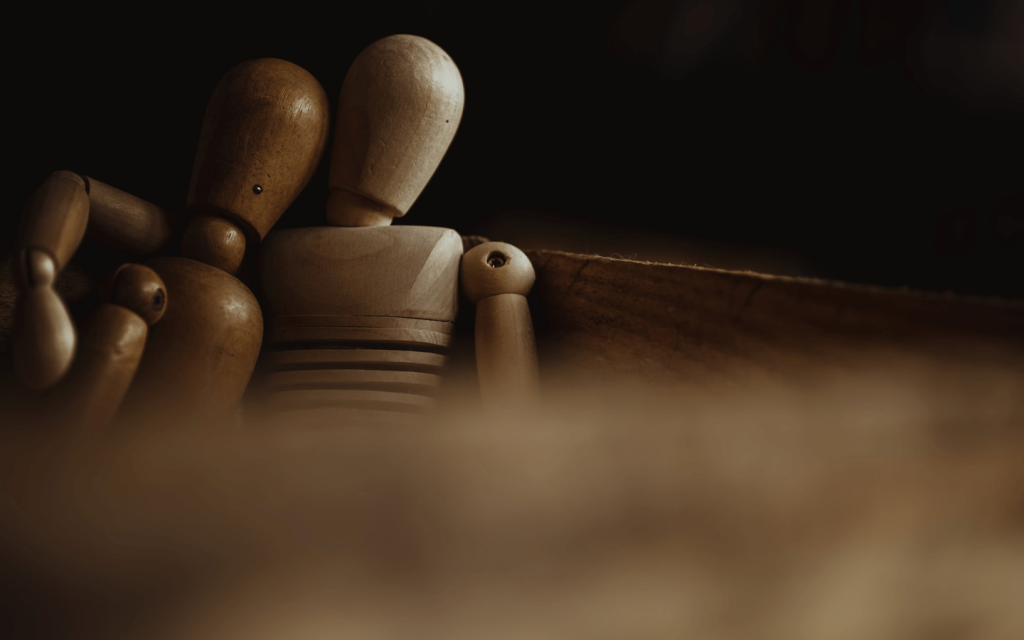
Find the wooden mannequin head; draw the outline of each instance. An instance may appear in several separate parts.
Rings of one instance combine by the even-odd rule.
[[[332,226],[277,231],[267,237],[260,250],[260,275],[267,326],[261,396],[272,411],[325,412],[330,422],[389,422],[415,417],[430,409],[443,370],[457,308],[461,238],[451,229],[390,225],[392,218],[404,215],[436,170],[460,122],[464,96],[461,77],[452,59],[434,43],[416,36],[398,35],[375,42],[360,54],[348,72],[340,94],[331,167],[327,220]]]
[[[383,226],[406,213],[432,176],[452,141],[461,119],[464,101],[464,90],[461,76],[450,56],[434,43],[421,37],[409,35],[395,35],[374,42],[358,56],[345,78],[339,99],[330,175],[331,194],[327,209],[328,224],[340,226]]]
[[[226,73],[213,92],[203,122],[186,205],[192,211],[221,213],[241,224],[247,233],[261,240],[310,180],[326,147],[330,118],[327,96],[314,76],[296,65],[279,59],[259,59],[241,63]]]

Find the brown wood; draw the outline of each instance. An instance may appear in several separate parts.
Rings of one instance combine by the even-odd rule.
[[[103,432],[114,418],[128,390],[142,357],[149,326],[140,316],[122,306],[106,303],[99,306],[83,327],[73,365],[68,373],[48,394],[46,417],[49,427],[66,435],[77,434],[97,434]]]
[[[166,309],[167,301],[166,285],[152,269],[138,264],[125,264],[114,271],[110,277],[110,290],[108,294],[111,303],[127,308],[145,321],[149,327],[161,319]]]
[[[182,256],[216,267],[232,275],[237,275],[245,254],[246,242],[244,232],[235,224],[223,218],[211,215],[198,215],[189,222],[182,237],[181,250]]]
[[[262,339],[263,324],[259,306],[254,296],[240,281],[217,268],[184,258],[156,258],[148,265],[164,280],[169,304],[163,318],[150,331],[144,355],[118,423],[129,427],[136,424],[190,426],[198,421],[222,418],[237,407],[254,369]]]
[[[744,386],[766,376],[791,375],[815,377],[883,366],[885,362],[914,363],[927,372],[988,378],[994,384],[1024,385],[1024,304],[1016,301],[982,299],[849,285],[839,283],[541,251],[528,253],[537,271],[537,282],[530,297],[538,334],[541,372],[546,378],[609,381],[630,377],[651,385],[730,383]]]
[[[15,281],[18,285],[19,295],[13,310],[12,334],[13,340],[12,356],[14,369],[22,383],[32,389],[44,389],[53,385],[66,373],[71,364],[77,339],[75,328],[65,305],[56,292],[53,286],[56,275],[56,266],[51,255],[40,248],[21,250],[15,254],[13,268]]]
[[[86,233],[90,238],[111,249],[140,257],[148,257],[162,250],[170,242],[179,218],[167,210],[128,193],[107,185],[91,177],[84,177],[89,196],[89,218]]]
[[[185,425],[218,420],[235,413],[254,369],[262,340],[263,324],[261,309],[252,293],[235,277],[246,251],[245,231],[257,242],[269,231],[313,175],[325,147],[330,119],[323,87],[307,72],[294,64],[274,59],[246,61],[228,72],[215,89],[207,108],[189,190],[188,208],[202,213],[190,222],[182,238],[182,258],[159,258],[149,264],[165,280],[172,304],[162,321],[150,333],[146,351],[119,422],[124,425],[161,423]]]
[[[68,171],[58,171],[49,175],[33,193],[23,212],[18,244],[18,248],[39,249],[45,251],[53,258],[56,272],[60,272],[74,254],[84,236],[89,216],[89,198],[84,180],[78,175]]]
[[[84,235],[89,215],[89,202],[85,184],[82,178],[68,171],[59,171],[49,175],[33,193],[25,208],[13,259],[14,279],[20,298],[13,313],[13,354],[15,371],[24,384],[33,389],[42,389],[52,386],[67,372],[74,354],[76,335],[68,310],[52,287],[56,277],[74,254]]]
[[[452,141],[462,116],[464,92],[461,76],[450,56],[435,44],[421,37],[409,35],[394,35],[373,43],[358,56],[347,74],[339,96],[330,178],[331,193],[327,216],[330,224],[344,226],[374,226],[390,224],[392,218],[405,215],[432,176]]]
[[[317,80],[300,66],[279,59],[259,59],[241,63],[229,71],[217,85],[208,105],[201,132],[186,204],[191,211],[223,213],[241,224],[257,239],[263,238],[311,179],[326,147],[330,117],[327,97]]]

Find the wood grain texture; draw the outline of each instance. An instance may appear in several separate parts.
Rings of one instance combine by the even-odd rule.
[[[623,378],[637,378],[653,385],[723,381],[740,390],[760,377],[793,374],[814,379],[842,371],[855,377],[866,367],[876,371],[890,361],[911,362],[963,389],[970,385],[1024,389],[1024,303],[1014,300],[982,299],[682,266],[653,264],[559,252],[527,251],[538,277],[529,298],[536,333],[542,392],[563,377],[612,383]],[[264,352],[263,359],[274,368],[329,368],[378,366],[427,371],[444,365],[442,354],[365,349],[312,349]],[[9,269],[0,268],[0,370],[5,372],[2,407],[37,406],[38,396],[16,384],[11,377],[10,336],[14,290]],[[81,300],[93,286],[72,263],[55,287],[64,300]],[[898,371],[892,370],[894,385],[901,379]],[[949,387],[937,385],[935,394]]]
[[[463,256],[460,272],[462,293],[476,306],[475,323],[475,338],[477,371],[482,402],[488,407],[504,409],[524,404],[533,404],[539,396],[539,375],[533,326],[527,297],[535,281],[535,272],[527,256],[518,248],[506,243],[486,242],[474,247]]]
[[[302,349],[265,351],[261,357],[262,364],[269,371],[281,370],[324,369],[340,369],[347,368],[410,371],[439,372],[445,367],[446,359],[443,354],[424,351],[412,351],[354,348],[356,349]]]
[[[413,348],[442,349],[450,345],[451,334],[413,329],[393,328],[347,327],[328,326],[326,327],[272,327],[267,330],[267,340],[269,344],[336,343],[361,343],[392,344],[399,348],[408,347]]]
[[[143,354],[149,327],[160,320],[167,308],[166,285],[154,271],[141,265],[127,263],[111,274],[108,295],[110,301],[99,305],[87,320],[81,334],[70,371],[47,395],[43,420],[48,422],[47,429],[72,439],[100,434],[106,430],[117,413],[134,377]]]
[[[475,338],[477,373],[479,380],[481,399],[486,406],[497,407],[507,407],[534,402],[539,396],[539,378],[536,345],[529,306],[526,298],[521,295],[507,294],[486,297],[477,304],[475,319]]]
[[[53,259],[58,272],[66,265],[75,252],[84,236],[89,216],[89,198],[84,180],[78,175],[68,171],[58,171],[49,175],[33,193],[25,207],[22,217],[18,243],[18,247],[39,249],[48,253]]]
[[[1017,301],[982,299],[850,285],[840,283],[623,260],[545,251],[528,252],[538,275],[530,300],[538,333],[541,374],[612,380],[629,376],[654,384],[726,380],[742,385],[759,375],[821,375],[883,364],[887,358],[914,362],[926,369],[969,375],[979,370],[995,384],[1024,384],[1024,304]]]
[[[237,279],[214,267],[187,258],[158,258],[147,263],[166,283],[168,305],[165,314],[151,329],[142,362],[117,422],[128,426],[139,422],[175,424],[185,427],[197,420],[222,416],[234,410],[240,401],[254,369],[262,340],[263,323],[259,305],[252,293]]]
[[[13,274],[19,293],[13,311],[12,333],[13,341],[12,352],[15,371],[22,382],[32,389],[44,389],[53,385],[66,373],[74,356],[77,334],[68,309],[53,287],[57,273],[55,262],[51,254],[40,248],[31,248],[18,251],[13,262]]]
[[[259,271],[267,322],[265,371],[254,384],[264,395],[286,383],[288,391],[273,393],[275,407],[338,408],[338,425],[355,410],[373,410],[364,416],[376,419],[380,413],[430,407],[451,341],[458,304],[458,274],[463,245],[461,237],[449,228],[372,226],[368,227],[322,227],[279,231],[269,234],[260,248]],[[388,400],[396,388],[413,393],[396,395],[402,402]]]
[[[89,214],[89,202],[85,181],[78,175],[68,171],[59,171],[51,174],[36,188],[25,207],[12,264],[12,274],[18,293],[12,321],[14,368],[20,381],[34,389],[45,389],[56,383],[69,369],[75,350],[76,332],[67,308],[53,288],[56,277],[73,256],[84,236]]]
[[[18,296],[18,291],[14,281],[12,267],[13,255],[4,255],[0,261],[0,369],[5,362],[9,367],[11,355],[14,310]],[[74,259],[64,270],[58,274],[53,287],[62,300],[69,305],[78,305],[95,293],[99,285]]]
[[[214,215],[198,215],[189,222],[183,234],[181,244],[181,255],[218,268],[232,275],[237,275],[245,254],[246,242],[244,232],[236,225],[230,221]]]
[[[374,226],[390,224],[392,218],[405,215],[434,173],[454,137],[462,115],[465,90],[458,69],[448,54],[435,44],[421,37],[408,35],[395,35],[380,40],[367,47],[356,59],[347,73],[339,97],[330,175],[331,192],[327,215],[329,224],[345,226]]]
[[[198,212],[216,212],[228,215],[259,239],[263,238],[313,176],[326,146],[330,122],[328,100],[319,82],[305,70],[292,63],[276,59],[259,59],[241,63],[224,75],[210,98],[199,139],[187,201],[187,209]]]
[[[403,226],[399,227],[320,227],[283,230],[269,234],[260,249],[259,275],[268,322],[276,316],[386,316],[452,322],[457,312],[459,263],[462,253],[462,240],[454,230],[429,227]]]
[[[124,253],[140,257],[148,257],[158,252],[168,244],[180,220],[170,211],[90,177],[84,177],[89,195],[89,218],[86,234],[104,246]]]
[[[99,306],[83,327],[74,362],[67,376],[48,393],[45,417],[50,429],[69,436],[99,434],[107,428],[118,411],[134,377],[145,347],[148,325],[139,315],[121,306],[108,303]]]

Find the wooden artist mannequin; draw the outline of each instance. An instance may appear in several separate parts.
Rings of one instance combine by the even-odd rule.
[[[523,252],[505,243],[484,243],[464,255],[461,236],[451,229],[391,225],[392,218],[404,216],[435,171],[454,136],[462,115],[464,94],[461,76],[450,56],[432,42],[416,36],[398,35],[379,40],[361,53],[348,72],[340,94],[331,164],[327,221],[332,226],[276,231],[267,237],[260,250],[259,271],[267,322],[267,346],[261,395],[279,410],[339,418],[343,414],[374,420],[414,415],[431,406],[452,334],[460,283],[468,299],[477,305],[476,343],[482,400],[489,406],[512,406],[535,397],[538,371],[531,320],[525,297],[533,283],[533,268]]]
[[[228,72],[216,87],[206,111],[188,193],[187,208],[196,213],[182,234],[181,257],[163,257],[119,270],[111,283],[111,304],[102,305],[79,338],[66,309],[51,287],[55,276],[67,264],[86,232],[103,244],[141,256],[153,255],[172,239],[172,216],[162,209],[92,179],[65,172],[51,174],[28,203],[14,261],[20,294],[16,312],[14,359],[17,374],[26,385],[38,389],[52,388],[51,413],[81,429],[100,430],[114,418],[129,425],[141,422],[191,423],[228,416],[236,409],[257,361],[263,334],[262,312],[252,293],[236,276],[247,247],[261,241],[311,178],[326,146],[329,124],[328,100],[320,84],[305,70],[279,59],[245,61]]]

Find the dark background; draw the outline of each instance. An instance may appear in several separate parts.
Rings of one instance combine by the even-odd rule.
[[[403,223],[444,226],[528,245],[825,277],[894,286],[1024,298],[1024,3],[1017,0],[805,0],[643,0],[591,3],[571,10],[552,2],[295,3],[220,12],[150,4],[129,14],[82,5],[75,10],[44,9],[8,23],[8,112],[8,207],[0,231],[7,250],[28,193],[51,171],[68,168],[176,210],[182,210],[206,99],[222,74],[239,61],[276,56],[303,66],[319,79],[334,103],[348,66],[363,47],[393,32],[423,35],[447,49],[461,69],[468,97],[462,124],[446,159]],[[323,224],[327,162],[278,227]]]

